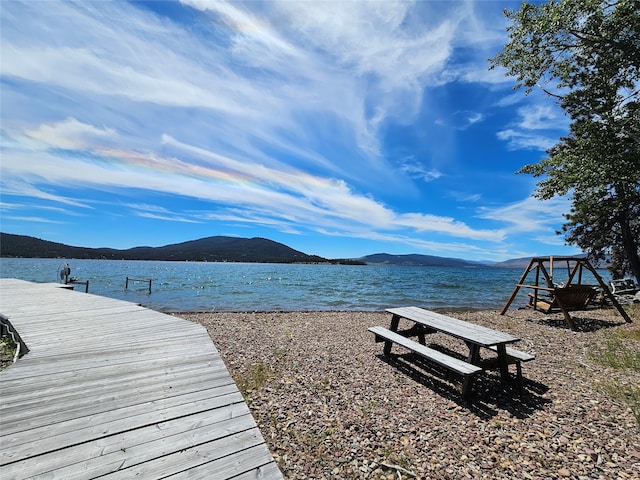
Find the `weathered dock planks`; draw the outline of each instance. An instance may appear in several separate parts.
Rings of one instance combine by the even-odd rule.
[[[249,410],[203,326],[130,303],[60,288],[50,284],[37,284],[14,279],[0,279],[0,312],[11,324],[29,348],[29,352],[0,374],[0,477],[4,480],[42,477],[51,479],[130,478],[283,479]]]

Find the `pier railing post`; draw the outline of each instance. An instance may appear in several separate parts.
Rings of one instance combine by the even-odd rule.
[[[149,280],[131,278],[127,276],[126,275],[125,286],[125,290],[127,290],[129,285],[129,282],[148,282],[148,293],[150,294],[152,291],[152,279],[147,279]]]

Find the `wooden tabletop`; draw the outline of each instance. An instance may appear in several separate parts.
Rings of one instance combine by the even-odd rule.
[[[441,332],[446,333],[457,338],[485,347],[517,342],[521,339],[510,334],[478,325],[417,307],[388,308],[386,311],[392,314],[415,322]]]

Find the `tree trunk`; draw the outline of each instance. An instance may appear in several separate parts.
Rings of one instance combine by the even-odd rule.
[[[621,221],[622,238],[624,247],[624,252],[627,259],[632,274],[636,279],[636,283],[640,283],[640,256],[638,240],[634,236],[628,220],[628,216],[625,212]]]

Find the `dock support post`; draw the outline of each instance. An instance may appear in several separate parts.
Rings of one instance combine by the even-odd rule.
[[[126,276],[125,285],[125,290],[127,290],[129,285],[129,282],[143,282],[148,283],[148,293],[151,294],[152,292],[152,279],[145,280],[141,279],[136,279]]]

